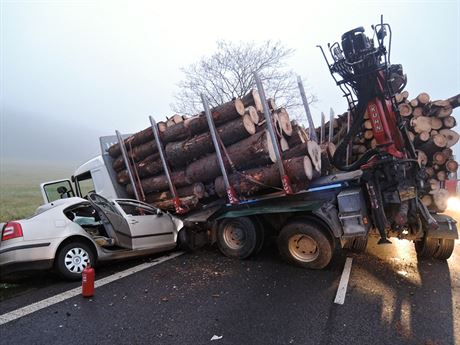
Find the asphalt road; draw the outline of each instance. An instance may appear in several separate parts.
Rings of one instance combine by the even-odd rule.
[[[0,326],[1,344],[239,344],[421,344],[425,345],[460,344],[460,248],[458,243],[453,256],[448,262],[430,261],[418,262],[410,242],[392,240],[397,244],[383,247],[371,244],[365,254],[337,253],[332,264],[322,271],[310,271],[291,266],[281,261],[273,245],[269,246],[256,258],[246,261],[238,261],[223,257],[214,248],[184,255],[98,288],[92,300],[77,296]],[[41,273],[12,279],[17,285],[1,296],[0,315],[74,287],[80,284],[61,282],[50,274]],[[353,265],[344,306],[333,304],[346,256],[353,256]],[[152,259],[146,259],[108,265],[96,270],[98,278]],[[210,341],[214,335],[222,338]]]

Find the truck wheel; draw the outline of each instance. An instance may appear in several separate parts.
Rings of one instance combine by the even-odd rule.
[[[300,221],[295,221],[284,226],[279,235],[278,240],[278,245],[281,256],[287,261],[305,268],[316,269],[321,269],[327,266],[332,259],[333,249],[331,242],[323,229],[315,225]]]
[[[95,257],[93,252],[91,248],[86,244],[82,242],[73,242],[67,244],[60,249],[55,259],[55,266],[58,273],[64,278],[70,280],[77,280],[81,279],[82,270],[89,265],[94,266],[95,264]]]
[[[432,258],[437,251],[439,246],[439,239],[431,238],[424,237],[422,240],[416,241],[414,243],[417,255],[422,258]]]
[[[454,249],[455,241],[452,239],[440,239],[439,242],[439,246],[437,250],[434,254],[433,257],[437,259],[443,260],[447,260],[451,255]]]
[[[240,217],[238,218],[231,218],[222,220],[218,226],[217,237],[217,243],[220,250],[225,256],[241,259],[247,258],[256,251],[258,243],[258,230],[252,220],[246,217]]]

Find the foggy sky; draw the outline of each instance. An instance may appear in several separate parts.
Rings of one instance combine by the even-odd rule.
[[[315,2],[299,1],[171,1],[1,1],[0,7],[1,93],[1,160],[3,165],[10,160],[62,160],[80,163],[97,154],[99,149],[98,136],[112,134],[117,129],[125,133],[135,132],[149,126],[148,115],[153,115],[158,121],[173,113],[170,109],[177,82],[183,77],[180,68],[196,61],[204,55],[209,55],[215,50],[217,40],[248,41],[280,40],[285,46],[297,50],[289,62],[293,70],[304,77],[320,101],[312,108],[317,122],[321,111],[327,112],[331,106],[338,112],[346,111],[346,104],[339,89],[334,83],[316,45],[340,40],[341,33],[362,25],[369,34],[371,24],[379,23],[381,13],[393,29],[392,63],[402,63],[410,81],[406,88],[414,98],[420,91],[426,91],[435,99],[446,98],[460,92],[460,1],[319,1]]]

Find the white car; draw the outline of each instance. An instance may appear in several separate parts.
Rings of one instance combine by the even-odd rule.
[[[183,227],[182,221],[145,203],[129,199],[120,199],[108,200],[97,194],[92,193],[86,199],[75,197],[60,199],[39,207],[34,215],[27,219],[9,222],[3,225],[0,246],[0,274],[4,275],[14,271],[32,269],[46,269],[55,268],[60,275],[68,279],[80,279],[82,270],[89,265],[93,266],[100,261],[119,259],[150,254],[175,248],[179,232]]]

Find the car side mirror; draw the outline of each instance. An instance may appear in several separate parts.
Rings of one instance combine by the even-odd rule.
[[[158,216],[162,216],[163,214],[162,210],[158,209],[156,209],[156,215]]]

